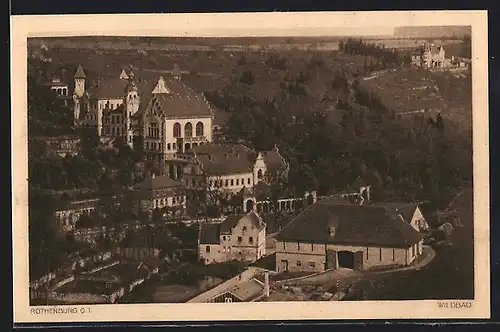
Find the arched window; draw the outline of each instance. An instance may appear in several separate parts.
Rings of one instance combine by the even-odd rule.
[[[262,179],[263,177],[263,172],[261,168],[260,170],[259,168],[258,173],[257,175],[258,179]]]
[[[189,122],[185,124],[184,131],[184,137],[188,138],[191,137],[192,137],[192,131],[193,127],[192,129],[192,124]]]
[[[173,127],[173,134],[175,138],[181,137],[181,125],[179,123],[175,123]]]
[[[68,89],[64,88],[63,88],[62,92],[63,90],[63,95],[66,96],[67,94],[67,90]]]
[[[58,88],[57,90],[57,94],[60,95],[62,95],[62,89]]]
[[[196,125],[196,136],[198,136],[199,137],[204,135],[204,126],[202,122],[198,122]]]

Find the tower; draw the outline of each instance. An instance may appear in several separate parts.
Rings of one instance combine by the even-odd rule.
[[[126,143],[131,147],[133,147],[133,131],[131,125],[132,120],[132,116],[138,111],[139,107],[140,100],[138,94],[138,89],[135,83],[134,77],[132,73],[131,73],[128,78],[129,83],[127,85],[125,91],[125,110],[124,108],[125,125],[124,132],[126,133],[125,136]]]
[[[79,119],[80,119],[80,98],[74,93],[72,97],[73,97],[73,106],[74,120],[74,124],[77,124]]]
[[[82,97],[85,91],[85,84],[86,76],[81,65],[78,65],[78,67],[74,76],[74,82],[75,84],[74,89],[74,93],[78,98]]]

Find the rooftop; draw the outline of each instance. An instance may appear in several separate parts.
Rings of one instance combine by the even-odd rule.
[[[397,218],[384,207],[376,206],[350,205],[339,205],[328,200],[322,200],[310,206],[290,222],[277,236],[277,240],[286,241],[299,241],[321,243],[356,245],[406,248],[416,243],[422,239],[422,235],[406,223]]]
[[[232,228],[234,228],[241,219],[247,217],[257,229],[261,229],[266,227],[266,225],[259,216],[253,211],[247,214],[237,214],[228,216],[225,220],[220,223],[212,223],[202,224],[200,228],[200,244],[220,244],[220,234],[226,234],[231,233]]]
[[[176,188],[181,186],[180,182],[172,179],[167,175],[163,175],[157,176],[153,175],[148,177],[140,184],[140,189],[145,190],[151,190],[167,188]]]

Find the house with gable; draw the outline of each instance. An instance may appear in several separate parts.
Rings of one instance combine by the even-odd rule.
[[[266,254],[266,248],[265,244],[266,234],[266,224],[256,212],[252,211],[246,214],[231,215],[219,223],[206,223],[200,225],[198,244],[198,248],[199,258],[207,264],[235,260],[252,262],[258,260]]]
[[[191,150],[184,153],[182,157],[189,161],[186,165],[183,172],[183,180],[186,187],[194,191],[199,190],[218,191],[223,193],[228,198],[235,195],[240,195],[243,200],[243,205],[246,212],[253,210],[255,203],[255,191],[257,184],[266,184],[268,180],[268,175],[277,174],[281,176],[287,176],[289,167],[287,162],[281,155],[277,147],[269,151],[256,152],[242,144],[220,144],[211,143],[195,147]]]
[[[138,190],[136,192],[136,198],[139,202],[138,206],[140,211],[151,212],[155,209],[160,209],[168,207],[173,209],[177,209],[179,213],[184,210],[186,206],[186,196],[181,183],[170,178],[166,175],[157,176],[153,174],[145,179],[139,186]]]
[[[418,204],[406,203],[391,202],[389,203],[376,203],[377,206],[381,206],[387,209],[389,213],[391,213],[404,221],[409,224],[416,230],[420,232],[428,231],[430,227],[425,218]]]

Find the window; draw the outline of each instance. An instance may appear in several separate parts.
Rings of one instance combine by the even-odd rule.
[[[301,267],[301,261],[297,261],[297,262],[296,266],[299,267]]]
[[[234,180],[232,178],[230,181],[231,186],[235,185],[234,184]]]
[[[198,122],[196,125],[196,136],[198,136],[199,137],[204,135],[204,126],[202,122]]]
[[[232,302],[232,298],[228,297],[226,297],[225,300],[226,303],[231,303]]]
[[[191,136],[192,138],[192,128],[193,130],[192,125],[190,122],[187,122],[184,127],[184,137],[190,138]]]
[[[297,242],[297,250],[301,251],[300,250],[300,244],[301,243]]]
[[[173,127],[173,136],[176,138],[181,137],[181,126],[180,124],[176,122]],[[175,150],[175,147],[174,148]]]
[[[314,251],[314,245],[315,244],[311,243],[311,251]]]
[[[224,241],[226,240],[226,236],[221,237],[223,238],[223,242]]]
[[[159,131],[158,124],[155,122],[151,122],[148,127],[148,136],[153,137],[159,137]]]
[[[379,251],[379,260],[382,261],[382,248],[380,248]]]
[[[249,237],[249,244],[253,244],[253,237]]]
[[[313,261],[309,262],[309,267],[311,268],[315,268],[315,262],[311,262]]]
[[[250,185],[251,183],[251,178],[248,178],[247,183],[248,184]]]
[[[238,187],[239,183],[239,179],[236,179],[236,184]]]
[[[394,263],[395,261],[395,249],[393,249],[392,252],[392,257]]]
[[[206,246],[206,252],[209,253],[210,251],[210,246]]]
[[[226,188],[229,184],[229,182],[226,178],[225,183]]]
[[[245,226],[242,227],[243,232],[245,232],[247,229],[247,227]]]
[[[239,235],[237,241],[238,239],[238,243],[241,243],[242,241],[242,237],[240,236]]]
[[[262,169],[259,169],[258,174],[257,175],[258,179],[262,179],[263,175],[263,173]]]

